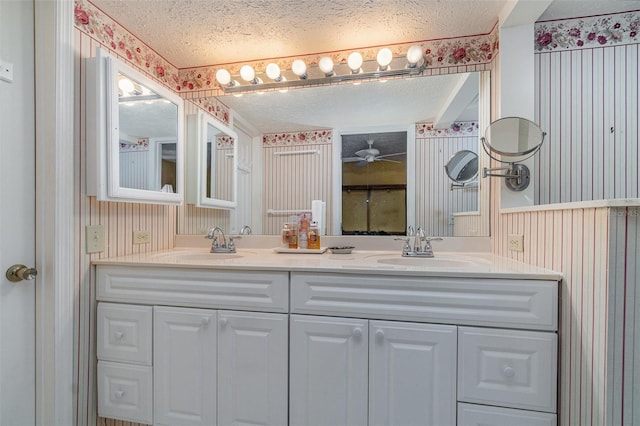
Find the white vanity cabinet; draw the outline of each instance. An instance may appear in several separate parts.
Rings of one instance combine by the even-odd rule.
[[[287,423],[288,409],[288,315],[282,312],[288,311],[288,272],[266,272],[262,273],[201,270],[134,268],[100,265],[97,269],[98,339],[115,342],[125,356],[112,355],[114,344],[98,344],[98,415],[105,417],[157,425],[199,425],[206,426],[240,424],[282,425]],[[133,349],[137,340],[144,341],[145,350]],[[122,303],[132,299],[136,304]]]
[[[554,425],[556,421],[558,288],[557,281],[477,278],[427,277],[375,274],[368,275],[293,272],[291,276],[291,421],[293,425],[349,424],[390,425],[432,424],[463,425]],[[364,408],[361,400],[345,400],[346,385],[359,377],[357,373],[368,364],[368,379],[357,379],[355,396],[368,394],[368,407]],[[338,394],[321,398],[322,392],[330,393],[329,389]],[[335,332],[336,324],[345,324],[340,333]],[[328,423],[325,412],[332,412]]]
[[[312,425],[455,425],[456,409],[456,394],[455,390],[456,368],[455,358],[456,348],[456,327],[452,326],[401,322],[371,321],[361,319],[292,315],[291,320],[290,424],[295,426]]]

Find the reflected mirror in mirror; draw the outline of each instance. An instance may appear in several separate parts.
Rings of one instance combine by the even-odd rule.
[[[189,143],[188,148],[188,174],[187,203],[194,204],[199,207],[233,209],[236,205],[236,168],[237,134],[206,113],[200,112],[187,116],[188,125],[187,130]]]
[[[253,181],[260,186],[241,190],[253,194],[254,221],[250,224],[255,233],[278,234],[289,213],[283,213],[282,219],[269,212],[282,210],[310,208],[310,200],[321,199],[327,202],[327,234],[341,235],[342,211],[340,204],[343,184],[335,176],[341,174],[340,134],[345,130],[355,133],[372,133],[384,128],[409,129],[417,153],[407,159],[409,170],[406,195],[407,217],[415,216],[409,225],[418,226],[437,219],[447,230],[433,230],[432,236],[452,235],[453,226],[449,215],[431,201],[436,200],[456,206],[452,213],[478,211],[477,197],[472,201],[463,205],[454,201],[461,194],[453,194],[442,171],[446,162],[453,153],[463,149],[478,151],[479,141],[477,130],[480,108],[480,97],[485,104],[487,99],[479,93],[480,80],[488,84],[488,71],[474,73],[441,75],[397,79],[391,79],[385,82],[368,82],[357,85],[347,84],[291,89],[284,93],[273,91],[245,94],[241,97],[219,96],[217,100],[230,108],[234,124],[238,116],[254,130],[250,134],[254,142],[254,153],[262,156],[262,160],[252,162]],[[287,167],[280,166],[277,179],[282,179],[282,184],[273,181],[274,174],[267,170],[274,161],[271,151],[278,151],[275,145],[265,146],[264,140],[286,139],[290,135],[324,130],[333,131],[334,154],[313,154],[281,156],[278,161]],[[309,199],[296,198],[298,194],[288,194],[286,182],[305,182]],[[467,133],[455,123],[474,122],[474,134]],[[322,167],[310,169],[304,164],[317,158]],[[433,123],[434,130],[427,132],[415,123]],[[198,229],[187,225],[192,221],[196,224],[197,218],[184,217],[185,229]],[[282,148],[304,150],[305,146],[296,142]],[[288,205],[279,204],[278,199],[296,200]],[[362,149],[367,148],[365,140]]]
[[[478,154],[469,150],[461,150],[454,154],[450,159],[445,166],[445,170],[449,178],[454,182],[460,184],[468,183],[476,180],[478,175]]]
[[[539,150],[544,140],[545,134],[537,124],[529,120],[518,117],[505,117],[492,122],[487,128],[482,142],[485,147],[489,149],[491,153],[497,154],[503,157],[502,161],[507,162],[515,162],[522,161],[532,155]]]

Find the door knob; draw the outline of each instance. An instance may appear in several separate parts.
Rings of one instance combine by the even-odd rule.
[[[18,282],[24,280],[32,280],[36,278],[37,274],[37,270],[34,268],[29,268],[24,265],[20,264],[15,264],[8,268],[6,272],[6,276],[9,281],[14,282]]]

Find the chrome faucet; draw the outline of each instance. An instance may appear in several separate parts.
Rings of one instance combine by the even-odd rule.
[[[414,245],[413,250],[414,252],[418,253],[423,251],[422,246],[422,241],[426,240],[425,239],[425,236],[423,228],[419,227],[418,227],[415,233]]]
[[[395,238],[395,240],[400,240],[404,241],[402,252],[402,257],[419,257],[430,258],[434,257],[433,249],[430,241],[437,241],[442,240],[442,238],[436,237],[425,237],[424,230],[419,226],[415,232],[413,249],[411,246],[410,241],[411,234],[400,238]]]
[[[252,232],[252,230],[250,226],[248,225],[243,225],[240,231],[240,235],[250,235]]]
[[[206,237],[213,240],[212,245],[210,252],[213,253],[236,253],[235,245],[233,241],[233,237],[229,237],[229,243],[227,246],[227,240],[223,231],[220,227],[217,226],[210,228]],[[222,238],[222,242],[219,241],[219,235],[215,234],[220,234]]]

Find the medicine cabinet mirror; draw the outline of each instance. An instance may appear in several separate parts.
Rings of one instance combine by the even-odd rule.
[[[237,134],[232,130],[205,113],[201,112],[197,114],[192,114],[187,117],[188,160],[187,195],[187,204],[194,204],[198,207],[232,209],[236,208],[237,174]]]
[[[184,116],[182,99],[148,77],[98,48],[96,57],[87,60],[86,88],[87,100],[87,194],[96,196],[98,200],[162,204],[181,204],[183,200],[183,155]]]

